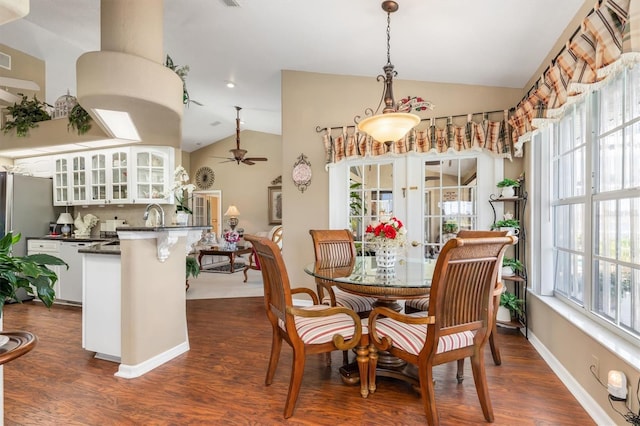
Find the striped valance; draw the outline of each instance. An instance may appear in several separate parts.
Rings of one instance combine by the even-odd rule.
[[[517,107],[509,122],[512,127],[512,138],[515,142],[516,150],[520,150],[523,143],[531,139],[532,131],[557,117],[561,116],[565,108],[580,99],[587,91],[596,89],[608,76],[613,74],[623,66],[639,61],[640,54],[633,52],[640,52],[640,2],[627,0],[605,0],[597,3],[594,8],[560,53]]]
[[[365,133],[359,132],[355,126],[346,126],[342,128],[334,129],[327,128],[318,130],[322,132],[322,141],[324,145],[326,157],[326,163],[336,163],[348,158],[371,157],[390,154],[402,155],[410,152],[439,154],[448,152],[459,153],[470,150],[485,150],[497,156],[511,159],[513,151],[513,144],[508,122],[508,110],[501,112],[502,118],[495,121],[488,118],[491,113],[468,114],[466,122],[456,123],[454,117],[436,118],[425,120],[401,139],[389,145],[375,140]],[[473,120],[474,115],[480,116],[480,120]]]

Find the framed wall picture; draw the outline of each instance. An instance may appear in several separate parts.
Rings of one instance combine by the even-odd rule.
[[[269,215],[268,217],[270,225],[275,225],[282,224],[282,190],[281,186],[269,186],[268,189],[268,211]]]

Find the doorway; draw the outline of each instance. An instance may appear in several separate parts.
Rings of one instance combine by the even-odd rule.
[[[193,218],[195,226],[211,226],[212,232],[215,232],[217,237],[221,235],[222,216],[221,207],[221,190],[209,190],[205,191],[193,191]]]

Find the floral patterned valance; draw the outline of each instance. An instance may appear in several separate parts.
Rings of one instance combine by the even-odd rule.
[[[326,157],[326,163],[336,163],[348,158],[373,157],[384,155],[402,155],[410,152],[439,154],[453,152],[462,152],[470,150],[486,150],[497,156],[511,159],[513,151],[513,144],[508,122],[508,111],[502,112],[502,119],[498,121],[492,121],[487,118],[490,113],[479,113],[482,118],[479,122],[472,119],[475,114],[469,114],[465,123],[455,123],[453,117],[428,119],[410,131],[405,137],[389,145],[375,140],[369,135],[359,132],[355,126],[346,126],[342,128],[322,128],[316,130],[323,132],[322,136]],[[437,123],[444,120],[442,124]]]

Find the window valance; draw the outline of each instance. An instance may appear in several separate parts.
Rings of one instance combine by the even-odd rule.
[[[608,76],[616,74],[623,67],[640,61],[640,2],[627,0],[605,0],[598,2],[559,54],[516,108],[509,121],[511,126],[516,150],[520,150],[523,143],[530,140],[534,130],[561,115],[566,107],[577,101],[589,91],[595,89],[606,80]]]
[[[439,154],[452,152],[459,153],[470,150],[483,150],[488,151],[497,156],[511,159],[514,147],[508,122],[508,110],[488,113],[468,114],[466,122],[459,124],[454,123],[454,117],[433,118],[426,120],[412,130],[403,138],[388,146],[357,130],[356,126],[347,126],[340,128],[318,128],[317,131],[322,132],[322,141],[324,145],[326,157],[326,163],[336,163],[349,158],[372,157],[391,154],[402,155],[410,152]],[[489,114],[502,113],[502,119],[496,121],[488,119]],[[481,121],[473,121],[474,114],[482,117]],[[444,125],[436,123],[445,119]],[[422,128],[423,123],[427,123],[426,127]]]

